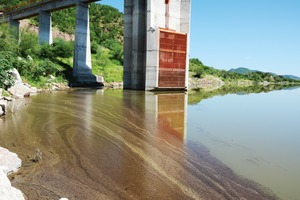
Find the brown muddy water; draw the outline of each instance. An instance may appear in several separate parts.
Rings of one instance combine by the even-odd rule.
[[[206,148],[197,142],[192,142],[187,139],[187,94],[177,93],[165,94],[147,93],[139,91],[107,90],[76,90],[72,91],[56,92],[46,94],[41,94],[22,100],[22,105],[15,114],[9,114],[0,120],[0,145],[18,154],[23,162],[22,168],[15,174],[10,176],[13,186],[21,189],[29,200],[59,199],[61,197],[72,199],[208,199],[214,200],[233,199],[269,199],[277,199],[269,190],[249,180],[244,179],[237,175],[228,167],[212,156]],[[42,152],[42,160],[38,162],[31,162],[37,148]]]

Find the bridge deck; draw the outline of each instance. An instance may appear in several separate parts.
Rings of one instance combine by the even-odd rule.
[[[43,0],[38,2],[27,5],[23,7],[17,8],[13,10],[0,14],[0,23],[6,22],[10,20],[10,19],[15,20],[20,20],[36,16],[41,12],[51,12],[56,11],[75,6],[78,2],[85,3],[87,3],[96,2],[100,0]]]

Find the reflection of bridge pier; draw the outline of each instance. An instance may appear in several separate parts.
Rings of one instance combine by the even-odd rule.
[[[187,111],[187,94],[183,93],[166,93],[162,94],[150,93],[145,96],[146,100],[145,101],[145,107],[146,120],[152,121],[154,119],[154,123],[157,128],[157,133],[161,137],[174,137],[184,142],[185,142],[186,136]]]

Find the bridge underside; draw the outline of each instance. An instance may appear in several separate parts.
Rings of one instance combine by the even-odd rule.
[[[124,89],[150,90],[165,89],[163,90],[180,89],[186,89],[188,80],[189,35],[190,29],[190,8],[191,0],[176,0],[171,1],[161,0],[124,0]],[[92,74],[89,21],[89,3],[96,0],[44,0],[7,13],[1,18],[0,23],[4,21],[9,21],[11,25],[19,29],[19,20],[39,15],[39,43],[52,43],[52,31],[51,12],[73,6],[76,6],[75,48],[73,74],[75,82],[73,85],[83,86],[96,85],[102,85],[103,79]]]

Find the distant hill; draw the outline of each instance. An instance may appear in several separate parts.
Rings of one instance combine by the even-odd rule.
[[[241,74],[247,74],[253,72],[260,72],[257,70],[251,70],[247,68],[239,67],[241,68],[231,69],[227,71],[232,72],[233,72]],[[296,80],[300,80],[300,77],[299,77],[292,75],[281,75],[285,78]],[[275,76],[279,76],[277,74],[268,72],[269,73]]]
[[[252,72],[257,72],[257,70],[251,70],[247,68],[240,67],[240,68],[233,69],[233,68],[227,71],[231,72],[235,72],[241,74],[246,74]]]
[[[300,80],[300,77],[299,77],[292,75],[283,75],[283,77],[296,80]]]

